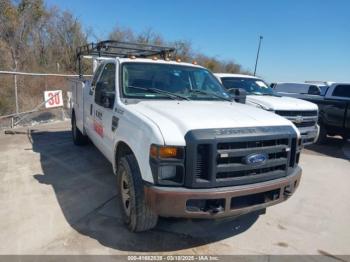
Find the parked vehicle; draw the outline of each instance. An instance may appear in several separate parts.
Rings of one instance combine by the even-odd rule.
[[[291,96],[297,98],[302,98],[302,96],[306,94],[311,95],[325,95],[326,91],[328,88],[328,83],[326,82],[306,82],[304,83],[272,83],[270,86],[274,89],[275,93],[282,95]]]
[[[346,140],[350,138],[350,83],[345,83],[326,82],[318,84],[314,83],[311,85],[308,83],[302,84],[307,86],[313,86],[313,92],[301,92],[300,88],[295,88],[295,83],[277,83],[274,88],[277,93],[286,96],[297,97],[314,103],[319,106],[319,118],[320,132],[319,141],[320,143],[325,142],[327,135],[333,136],[338,135],[342,136]]]
[[[117,176],[119,200],[125,222],[131,231],[142,231],[150,229],[156,225],[158,217],[216,218],[233,216],[258,210],[263,210],[267,207],[284,201],[295,192],[301,177],[301,169],[298,164],[300,152],[300,135],[298,129],[289,121],[274,114],[232,101],[229,95],[211,72],[199,65],[168,60],[168,54],[173,48],[109,41],[103,42],[82,47],[78,51],[79,62],[84,55],[110,57],[101,61],[96,69],[92,81],[76,82],[72,87],[72,130],[73,140],[76,145],[86,144],[89,138],[111,163]]]
[[[304,146],[314,143],[317,139],[319,132],[319,126],[317,125],[318,113],[318,106],[315,104],[298,99],[283,97],[275,94],[271,88],[260,78],[254,76],[237,74],[215,74],[227,90],[242,89],[247,92],[247,99],[246,97],[247,104],[269,111],[273,112],[286,118],[294,123],[296,127],[298,127],[301,134],[302,142]]]

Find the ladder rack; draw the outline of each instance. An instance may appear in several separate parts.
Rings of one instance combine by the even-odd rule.
[[[104,57],[109,57],[113,58],[118,57],[124,58],[129,57],[134,57],[145,58],[159,55],[163,60],[169,57],[171,53],[175,51],[175,48],[171,47],[162,46],[145,44],[139,43],[125,42],[110,40],[106,40],[96,43],[91,43],[77,48],[76,51],[79,69],[79,75],[82,75],[81,68],[81,56]]]

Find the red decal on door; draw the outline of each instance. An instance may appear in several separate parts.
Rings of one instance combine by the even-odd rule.
[[[104,130],[102,125],[96,121],[95,120],[93,124],[95,132],[100,136],[103,137]]]

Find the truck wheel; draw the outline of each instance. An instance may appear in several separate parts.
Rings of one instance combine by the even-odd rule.
[[[86,145],[88,142],[88,137],[83,135],[79,129],[78,129],[76,125],[76,121],[75,114],[73,113],[71,122],[72,128],[72,135],[74,144],[79,146]]]
[[[316,143],[319,144],[325,144],[327,140],[327,131],[325,127],[323,126],[325,125],[320,124],[320,128],[319,135],[318,139]]]
[[[136,159],[133,155],[126,155],[120,159],[118,164],[117,179],[118,193],[120,204],[121,211],[125,223],[132,232],[136,232],[145,231],[151,229],[156,226],[158,219],[158,215],[153,212],[149,206],[147,206],[144,196],[143,182],[141,176],[138,165]]]

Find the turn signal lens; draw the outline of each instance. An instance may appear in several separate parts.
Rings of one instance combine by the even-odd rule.
[[[182,153],[181,149],[176,147],[170,146],[160,146],[152,145],[150,149],[150,156],[154,158],[182,158]]]
[[[159,150],[159,156],[162,158],[176,158],[177,156],[178,149],[175,147],[160,147]]]

